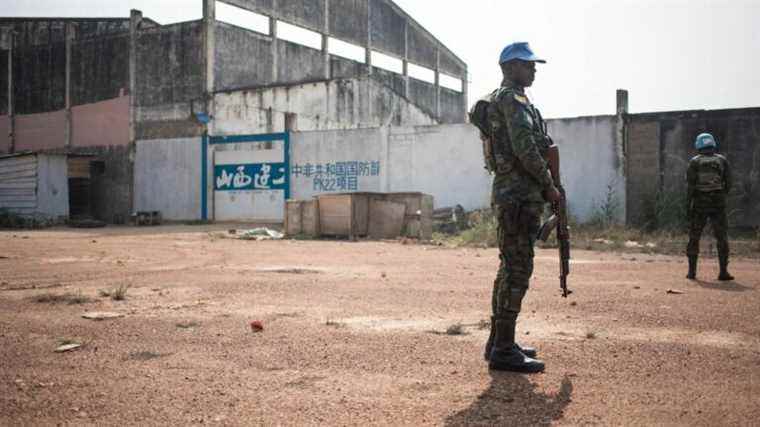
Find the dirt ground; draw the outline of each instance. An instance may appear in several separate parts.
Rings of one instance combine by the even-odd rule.
[[[497,256],[494,249],[452,249],[439,246],[391,242],[294,241],[247,241],[226,237],[225,226],[165,226],[154,228],[117,227],[93,230],[0,231],[0,425],[96,424],[101,425],[209,424],[220,425],[547,425],[551,424],[698,425],[757,425],[760,415],[760,268],[758,260],[733,260],[735,283],[717,283],[716,259],[701,260],[698,282],[685,280],[685,259],[667,256],[574,251],[569,284],[575,291],[567,301],[559,296],[556,251],[536,250],[536,273],[518,325],[520,342],[537,346],[548,370],[535,376],[489,372],[482,356]],[[115,311],[124,317],[99,321],[82,319],[83,312]],[[103,294],[128,284],[125,301],[116,301]],[[53,352],[61,342],[82,342],[80,349],[62,353]],[[463,324],[461,335],[446,334],[447,327]],[[249,323],[259,319],[265,329],[254,334]],[[69,301],[46,301],[68,293]]]

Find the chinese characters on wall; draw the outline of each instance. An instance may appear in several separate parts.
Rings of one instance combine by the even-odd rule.
[[[286,169],[284,163],[263,163],[261,164],[229,165],[216,165],[214,173],[214,183],[216,191],[263,190],[281,190],[286,188]]]
[[[345,191],[355,191],[359,190],[359,177],[374,177],[380,175],[380,161],[346,161],[333,163],[317,164],[308,163],[292,165],[291,170],[292,178],[298,178],[302,177],[312,180],[313,191],[318,192]]]

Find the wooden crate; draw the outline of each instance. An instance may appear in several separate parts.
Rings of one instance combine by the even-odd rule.
[[[404,204],[406,207],[404,220],[403,235],[429,241],[432,237],[433,219],[432,221],[434,200],[432,195],[416,192],[400,192],[398,193],[390,193],[384,194],[384,200],[391,202]]]
[[[366,236],[368,232],[369,208],[369,200],[373,193],[344,193],[340,194],[326,194],[317,196],[319,207],[320,234],[326,236],[348,237],[352,239],[361,236]]]
[[[310,237],[318,237],[320,234],[320,227],[318,201],[317,199],[310,200],[287,200],[285,205],[284,226],[286,236],[295,236],[302,235]]]

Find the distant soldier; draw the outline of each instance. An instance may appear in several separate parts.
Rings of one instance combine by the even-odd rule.
[[[515,340],[515,327],[533,270],[534,244],[546,202],[558,202],[561,196],[550,174],[544,157],[551,142],[546,133],[546,126],[538,110],[526,96],[524,89],[532,85],[535,78],[536,62],[546,62],[536,57],[527,43],[521,42],[508,45],[503,49],[499,61],[503,74],[502,85],[485,100],[486,114],[485,124],[476,124],[479,105],[474,106],[470,115],[473,123],[481,129],[487,170],[494,174],[492,189],[492,206],[498,222],[497,234],[500,253],[500,265],[494,285],[492,304],[493,314],[491,332],[484,354],[490,369],[533,373],[543,371],[544,363],[535,359],[536,349],[518,346]]]
[[[687,252],[689,267],[687,279],[696,279],[697,263],[699,252],[699,242],[703,230],[709,218],[716,239],[720,270],[718,280],[729,281],[735,279],[727,270],[729,254],[729,246],[727,236],[726,196],[730,190],[732,184],[730,167],[726,158],[716,152],[718,145],[714,137],[708,133],[702,133],[696,137],[695,146],[699,154],[691,159],[687,172],[688,193],[687,198],[690,225]]]

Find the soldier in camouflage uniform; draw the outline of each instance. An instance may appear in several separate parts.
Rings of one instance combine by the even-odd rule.
[[[523,89],[532,85],[535,77],[535,63],[544,61],[535,56],[526,42],[507,45],[499,58],[504,77],[501,87],[491,94],[488,109],[488,123],[491,127],[491,137],[487,139],[486,160],[494,174],[492,190],[492,204],[498,223],[497,229],[500,254],[500,265],[494,285],[492,306],[493,313],[491,335],[486,346],[485,358],[489,360],[489,369],[525,372],[541,372],[544,368],[543,362],[535,359],[536,349],[518,346],[515,341],[515,327],[533,270],[534,244],[546,202],[557,202],[561,196],[554,184],[544,157],[550,141],[546,134],[546,128],[539,111],[531,104]]]
[[[700,153],[691,159],[687,171],[688,194],[687,199],[690,222],[689,239],[686,252],[688,257],[689,267],[687,279],[695,279],[696,275],[700,236],[709,218],[711,223],[717,243],[720,271],[718,279],[724,281],[734,280],[733,276],[728,273],[727,269],[729,254],[729,246],[727,238],[726,197],[732,186],[730,166],[726,158],[717,153],[717,143],[714,137],[706,132],[698,136],[695,143],[695,147]]]

